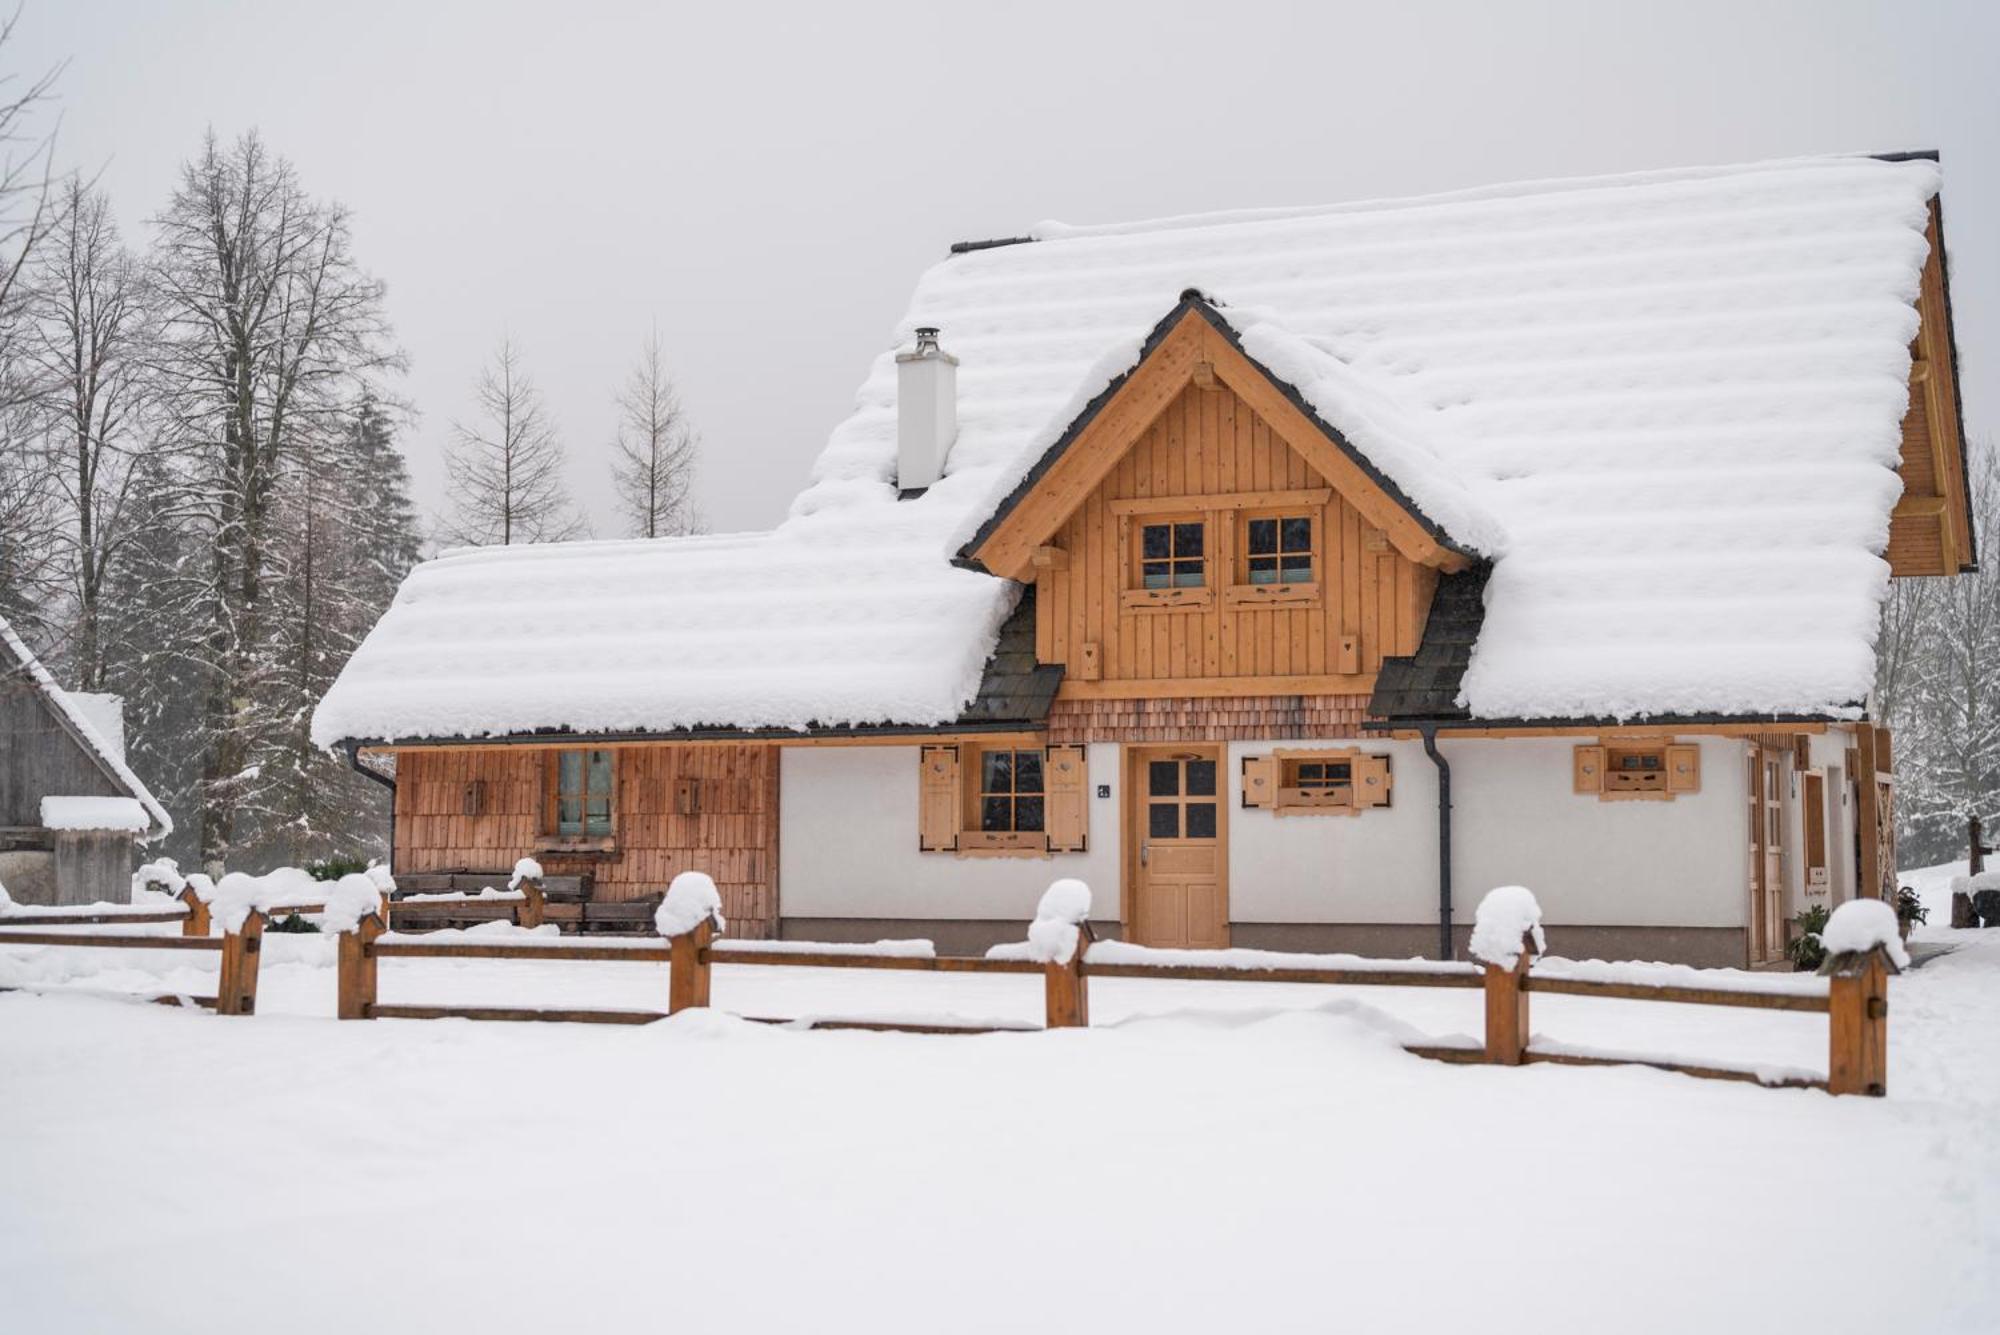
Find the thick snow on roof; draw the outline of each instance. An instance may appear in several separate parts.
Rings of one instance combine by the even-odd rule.
[[[151,832],[141,836],[141,842],[150,842],[171,834],[174,826],[169,815],[123,759],[122,739],[115,749],[21,640],[5,618],[0,618],[0,642],[45,698],[49,700],[80,742],[90,751],[107,775],[124,788],[127,795],[138,802],[151,821]],[[4,674],[4,663],[0,663],[0,674]]]
[[[946,722],[969,701],[1013,596],[1007,584],[948,564],[1092,399],[1137,362],[1146,337],[1189,288],[1217,303],[1249,354],[1291,387],[1458,544],[1494,560],[1484,629],[1463,687],[1474,715],[1491,718],[1849,712],[1868,690],[1911,342],[1935,163],[1832,158],[1517,186],[1407,201],[1177,218],[1115,227],[1039,226],[1036,241],[957,255],[931,268],[782,526],[772,534],[450,553],[418,569],[315,716],[318,741],[475,735],[567,726],[580,731]],[[938,325],[958,365],[958,434],[941,480],[918,499],[896,499],[896,352],[920,325]]]
[[[952,720],[976,692],[984,662],[1015,597],[1011,584],[948,565],[941,534],[913,537],[889,524],[865,526],[802,523],[768,534],[454,550],[418,567],[314,714],[315,742],[502,734],[565,726],[580,732],[938,723]]]
[[[1220,303],[1251,353],[1293,386],[1458,541],[1499,560],[1487,593],[1488,618],[1464,686],[1474,714],[1491,718],[1848,711],[1868,690],[1898,443],[1935,163],[1847,157],[1526,185],[1410,201],[1190,217],[1113,227],[1040,226],[1037,241],[956,255],[925,274],[897,335],[935,324],[958,366],[960,433],[942,482],[911,507],[934,510],[957,542],[968,539],[1095,393],[1132,363],[1147,332],[1189,287]],[[895,458],[895,365],[885,350],[794,511],[884,506]]]
[[[44,796],[39,804],[42,826],[52,830],[141,832],[146,829],[149,819],[144,807],[137,799],[126,797],[86,796]]]

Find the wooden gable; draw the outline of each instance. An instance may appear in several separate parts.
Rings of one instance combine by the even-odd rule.
[[[1921,329],[1912,344],[1909,405],[1902,425],[1900,469],[1904,493],[1893,511],[1886,557],[1895,576],[1948,575],[1971,569],[1975,560],[1950,313],[1938,204],[1933,199],[1927,234],[1930,246],[1917,301]]]
[[[1091,406],[968,546],[965,554],[996,575],[1024,581],[1031,579],[1035,552],[1105,479],[1160,414],[1192,384],[1204,389],[1226,388],[1274,431],[1411,561],[1441,569],[1460,569],[1471,561],[1332,430],[1301,407],[1294,394],[1241,351],[1212,306],[1191,292],[1155,333],[1140,364]]]
[[[1064,696],[1093,697],[1367,693],[1384,656],[1414,654],[1439,572],[1466,561],[1373,476],[1196,310],[1189,310],[973,549],[989,569],[1036,583],[1036,657],[1065,667]],[[1165,525],[1200,527],[1200,587],[1147,588],[1146,530]],[[1309,521],[1310,578],[1275,583],[1266,557],[1254,575],[1252,522]]]

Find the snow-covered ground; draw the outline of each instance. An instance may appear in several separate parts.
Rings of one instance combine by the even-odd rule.
[[[1989,1331],[2000,1291],[2000,933],[1928,930],[1958,949],[1892,984],[1890,1098],[1874,1100],[1708,1082],[1637,1069],[1453,1067],[1405,1055],[1398,1039],[1479,1034],[1478,992],[1095,980],[1092,1030],[962,1037],[778,1030],[704,1012],[643,1028],[334,1020],[331,940],[267,935],[259,1016],[244,1021],[81,995],[0,995],[0,1096],[7,1142],[0,1200],[0,1329],[30,1331],[1082,1330]],[[1537,1041],[1824,1070],[1824,1017],[1547,996],[1534,1000]],[[719,967],[716,1007],[748,1014],[1037,1020],[1038,978]],[[662,1007],[664,965],[384,960],[382,1000]],[[105,990],[212,990],[212,955],[0,947],[0,982]]]

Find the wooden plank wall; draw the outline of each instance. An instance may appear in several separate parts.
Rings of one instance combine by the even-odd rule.
[[[1904,490],[1892,518],[1886,557],[1895,576],[1954,574],[1970,556],[1965,531],[1967,510],[1963,458],[1956,417],[1956,394],[1949,336],[1949,316],[1935,202],[1928,234],[1931,245],[1917,302],[1921,327],[1913,344],[1908,407],[1902,423],[1899,468]]]
[[[758,745],[634,746],[614,747],[616,852],[608,857],[572,857],[543,850],[543,778],[547,752],[539,748],[426,748],[398,752],[396,870],[404,872],[504,869],[523,856],[535,856],[550,875],[592,873],[598,900],[628,900],[660,893],[680,870],[705,871],[717,881],[732,936],[759,940],[774,934],[777,911],[778,760],[776,747]],[[686,777],[700,783],[700,811],[691,817],[674,813],[676,784]],[[467,786],[478,781],[480,815],[464,815]]]
[[[1042,662],[1063,662],[1071,683],[1081,680],[1082,645],[1096,643],[1104,682],[1168,682],[1193,678],[1315,677],[1317,689],[1366,693],[1383,656],[1414,652],[1435,583],[1435,572],[1406,560],[1337,493],[1320,514],[1322,599],[1312,607],[1231,608],[1221,592],[1239,577],[1234,518],[1209,523],[1208,544],[1214,604],[1202,610],[1122,610],[1119,595],[1129,582],[1120,560],[1119,523],[1110,503],[1126,499],[1191,496],[1221,498],[1247,493],[1326,488],[1330,484],[1225,385],[1206,390],[1191,384],[1160,415],[1059,532],[1053,544],[1067,554],[1066,568],[1040,571],[1037,604],[1037,656]],[[1340,642],[1343,636],[1360,636],[1360,673],[1341,675]],[[1141,517],[1131,518],[1130,541],[1136,544]]]
[[[122,796],[122,790],[106,777],[90,755],[59,722],[46,698],[26,675],[14,669],[11,657],[0,653],[0,827],[37,828],[41,826],[40,801],[44,796]]]

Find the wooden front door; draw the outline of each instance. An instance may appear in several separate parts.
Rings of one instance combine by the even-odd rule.
[[[1774,748],[1754,745],[1749,755],[1750,894],[1749,961],[1752,965],[1776,962],[1784,957],[1787,942],[1784,909],[1784,867],[1787,824],[1784,809],[1784,751]]]
[[[1226,804],[1222,795],[1222,750],[1218,747],[1133,748],[1128,778],[1129,830],[1128,884],[1132,886],[1126,928],[1132,940],[1151,947],[1222,948],[1229,944],[1226,872]]]

